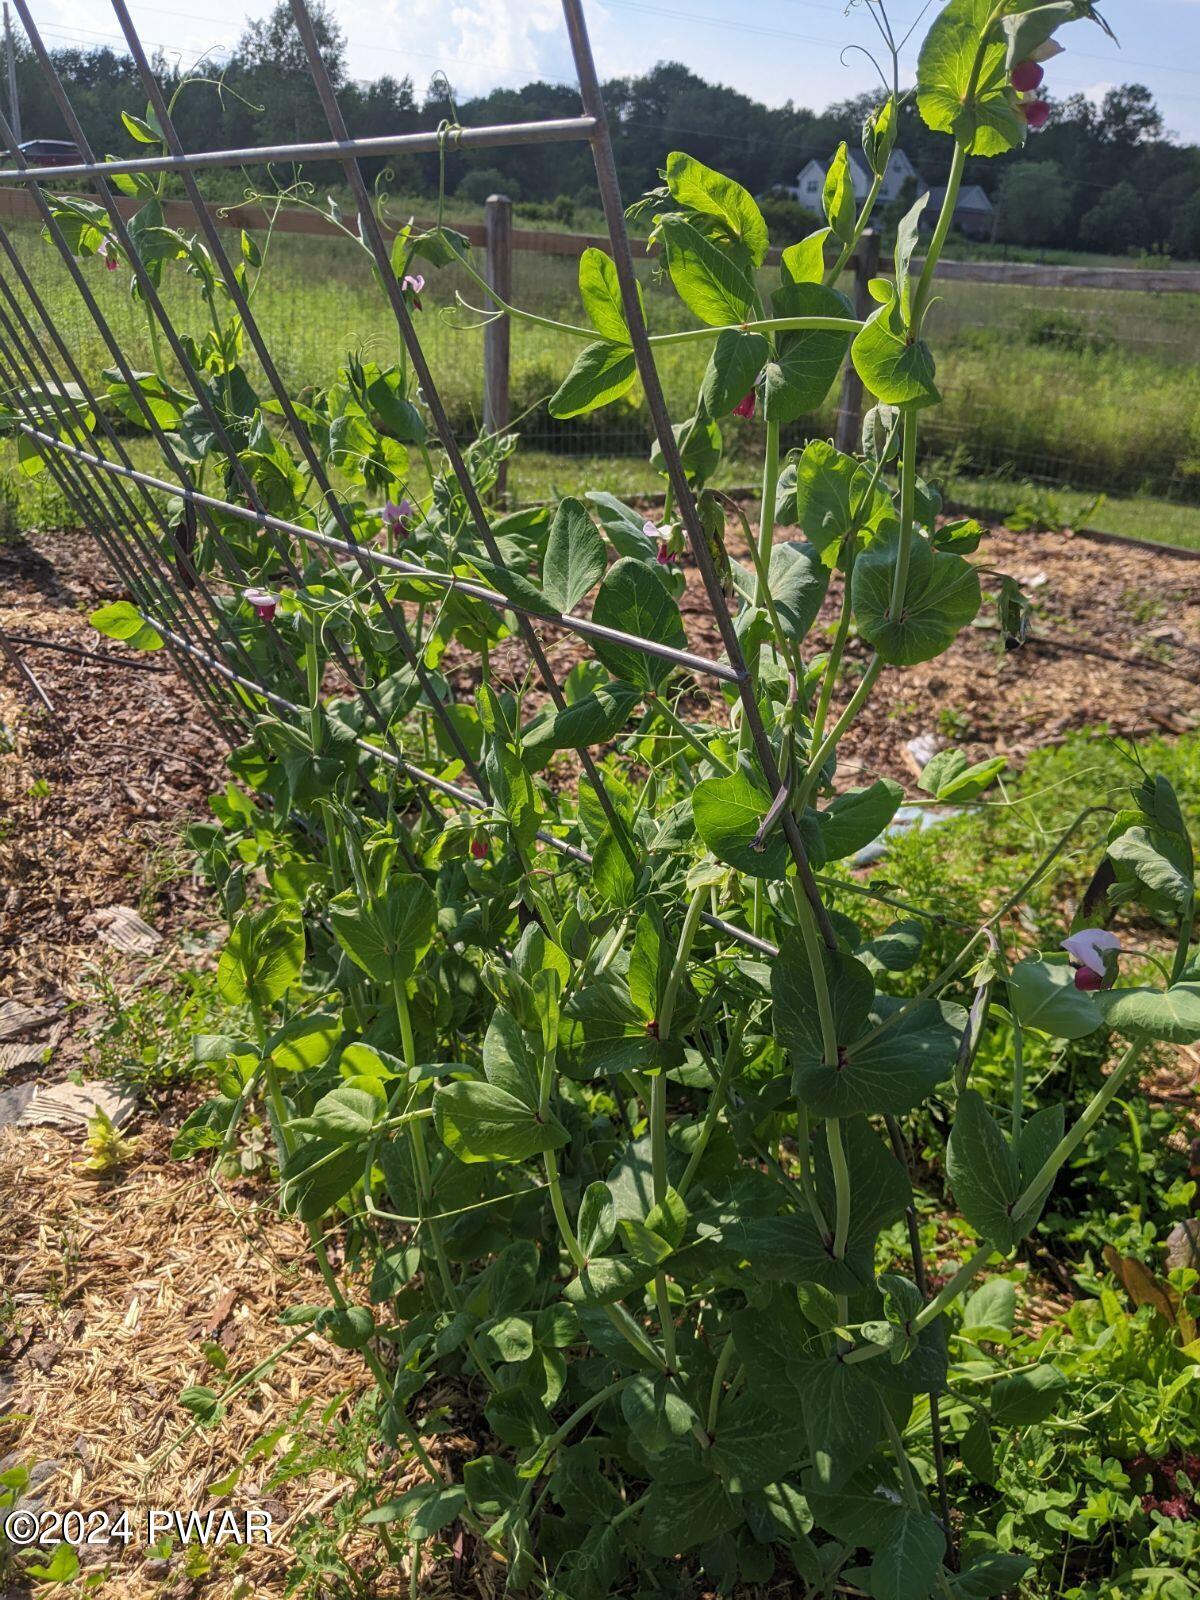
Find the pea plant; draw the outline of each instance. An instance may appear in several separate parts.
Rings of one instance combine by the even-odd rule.
[[[217,494],[179,566],[213,589],[232,701],[252,724],[231,759],[232,780],[193,835],[231,924],[217,979],[244,1032],[196,1040],[219,1088],[182,1126],[175,1152],[225,1160],[260,1107],[275,1138],[281,1207],[307,1228],[328,1300],[288,1313],[297,1329],[362,1353],[382,1439],[424,1475],[397,1494],[387,1467],[366,1523],[414,1579],[458,1524],[502,1563],[508,1589],[576,1600],[764,1583],[780,1571],[807,1593],[966,1600],[1015,1591],[1031,1563],[970,1500],[951,1517],[947,1464],[988,1482],[982,1462],[1056,1404],[1052,1367],[960,1369],[947,1338],[967,1294],[1023,1247],[1061,1170],[1130,1082],[1149,1044],[1200,1041],[1200,966],[1193,948],[1194,864],[1186,822],[1167,780],[1138,768],[1127,794],[1089,808],[914,992],[913,974],[939,910],[851,875],[844,864],[887,829],[905,796],[893,780],[846,786],[843,752],[865,704],[901,671],[944,654],[980,611],[985,572],[1009,646],[1023,642],[1028,610],[1016,584],[979,566],[980,525],[948,519],[919,470],[921,413],[940,402],[926,323],[966,161],[1014,150],[1048,115],[1037,88],[1066,23],[1100,17],[1084,0],[950,0],[928,29],[915,92],[920,116],[948,138],[950,181],[919,262],[924,195],[898,227],[894,275],[874,280],[865,322],[837,288],[883,185],[902,106],[892,91],[862,129],[872,187],[858,206],[844,144],[828,169],[824,227],[768,263],[769,229],[744,187],[678,151],[638,210],[692,325],[648,340],[700,342],[711,352],[693,412],[674,427],[686,476],[653,522],[605,491],[492,518],[483,542],[474,512],[516,439],[482,436],[455,463],[430,436],[419,372],[356,353],[326,388],[261,398],[245,353],[245,307],[263,256],[248,238],[230,278],[208,243],[164,226],[157,192],[121,238],[103,207],[71,197],[53,202],[74,251],[159,277],[175,263],[195,280],[212,332],[109,387],[106,408],[163,434],[177,463]],[[642,306],[623,295],[612,258],[589,248],[580,257],[581,350],[550,404],[565,419],[617,401],[637,382]],[[1092,888],[1056,951],[1019,949],[1013,915],[1097,813],[1110,825]],[[1104,1029],[1120,1040],[1121,1055],[1081,1114],[1036,1099],[1023,1067],[1029,1038],[1072,1041]],[[818,439],[785,460],[780,431],[820,406],[848,355],[874,400],[856,456]],[[412,315],[427,315],[425,275],[453,262],[479,280],[464,239],[443,227],[397,233],[390,269]],[[723,423],[734,414],[763,428],[765,466],[757,526],[717,490]],[[681,611],[688,542],[717,574],[723,656],[690,656]],[[937,754],[919,779],[929,801],[974,804],[1004,764]],[[922,1184],[972,1242],[960,1261],[925,1260],[912,1180],[918,1155]],[[177,639],[159,600],[144,591],[93,619],[133,645]],[[972,1082],[976,1050],[997,1018],[1012,1050],[1003,1104]],[[100,422],[61,415],[62,394],[36,390],[24,412],[77,447]],[[548,675],[543,636],[576,646],[562,689]],[[236,1396],[205,1387],[184,1397],[203,1426]],[[910,1149],[915,1115],[934,1108],[948,1138]],[[1170,934],[1146,953],[1120,928],[1138,916]],[[833,634],[813,630],[831,583],[842,592]],[[440,1450],[448,1402],[471,1450]],[[23,453],[34,471],[56,454],[25,431]],[[162,139],[150,116],[131,130],[145,144]],[[297,458],[285,422],[309,440]]]

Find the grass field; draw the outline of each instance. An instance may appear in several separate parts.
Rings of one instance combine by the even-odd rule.
[[[1070,523],[1103,494],[1088,523],[1145,538],[1200,545],[1200,373],[1193,358],[1200,297],[947,283],[933,312],[931,334],[946,404],[923,418],[922,443],[930,469],[938,468],[952,485],[984,485],[998,510],[1037,502]],[[348,353],[359,349],[387,363],[395,359],[396,331],[363,252],[347,239],[281,235],[274,239],[253,305],[285,380],[294,391],[331,380]],[[511,480],[518,496],[536,499],[551,489],[605,484],[621,491],[659,488],[645,462],[650,432],[644,404],[636,395],[595,416],[564,425],[551,422],[543,406],[580,347],[572,336],[519,323],[513,333],[512,401],[525,441]],[[481,393],[481,319],[455,298],[479,306],[482,292],[458,269],[438,274],[428,289],[419,330],[455,425],[465,434],[477,426]],[[54,252],[30,224],[17,233],[27,267],[87,375],[97,379],[112,358]],[[580,321],[573,261],[519,252],[515,259],[515,301],[553,319]],[[150,366],[145,314],[128,296],[126,275],[90,261],[85,269],[121,347],[136,369]],[[690,414],[707,356],[702,343],[663,351],[661,374],[674,415]],[[753,483],[761,429],[737,422],[726,428],[726,482]],[[204,305],[182,274],[169,271],[162,295],[181,330],[204,331]],[[653,283],[648,263],[644,270],[651,327],[660,332],[684,325],[686,315],[673,294]],[[788,445],[833,430],[833,399],[789,433]],[[11,485],[12,445],[0,447],[0,473],[29,506],[27,487]]]

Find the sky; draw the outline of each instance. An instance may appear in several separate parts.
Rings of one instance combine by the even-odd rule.
[[[878,82],[870,62],[858,51],[839,59],[845,45],[875,46],[879,39],[861,0],[751,0],[608,0],[584,0],[601,77],[639,73],[661,60],[679,60],[706,79],[726,84],[773,106],[792,101],[816,111]],[[540,78],[574,83],[559,0],[331,0],[348,40],[350,72],[358,78],[411,75],[419,91],[440,68],[462,96]],[[1057,97],[1079,92],[1099,97],[1113,84],[1137,80],[1152,89],[1173,136],[1200,144],[1200,0],[1103,0],[1102,9],[1118,36],[1117,46],[1093,25],[1074,23],[1064,35],[1068,52],[1051,63],[1046,88]],[[271,0],[156,0],[128,0],[144,42],[179,55],[186,65],[206,51],[232,46],[248,14],[265,14]],[[51,44],[120,43],[116,21],[102,0],[31,0],[35,19]],[[888,8],[899,33],[919,16],[922,0],[892,0]],[[910,82],[922,26],[913,41],[901,58]]]

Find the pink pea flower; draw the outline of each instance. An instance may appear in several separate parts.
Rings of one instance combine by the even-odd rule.
[[[279,601],[279,596],[262,588],[248,588],[243,593],[243,599],[254,608],[259,618],[268,622],[274,619]]]
[[[104,260],[107,270],[112,271],[116,270],[119,264],[119,248],[118,243],[114,235],[108,233],[102,241],[96,253]]]
[[[407,538],[410,530],[410,521],[414,514],[414,507],[406,497],[397,504],[389,499],[386,503],[383,512],[383,521],[403,539]]]
[[[1036,99],[1029,101],[1023,102],[1020,108],[1025,116],[1028,127],[1033,131],[1037,131],[1045,127],[1049,119],[1050,113],[1050,106],[1045,100]]]
[[[1030,59],[1023,61],[1014,67],[1011,77],[1012,85],[1018,92],[1029,93],[1039,88],[1045,77],[1044,69],[1039,62]]]
[[[425,287],[425,277],[419,274],[405,276],[401,283],[402,291],[409,295],[413,307],[418,310],[422,309],[421,295]]]
[[[1094,992],[1111,987],[1116,975],[1116,958],[1121,950],[1121,942],[1113,933],[1100,929],[1086,929],[1072,935],[1062,942],[1062,946],[1068,953],[1075,968],[1075,987],[1080,990]]]
[[[478,860],[486,859],[489,855],[489,844],[486,836],[477,834],[470,841],[470,853],[473,859]]]
[[[671,549],[669,543],[664,540],[659,542],[656,558],[658,564],[664,566],[674,566],[679,564],[680,560],[679,554]]]
[[[748,419],[754,417],[756,405],[756,392],[752,389],[747,394],[733,409],[734,415]]]

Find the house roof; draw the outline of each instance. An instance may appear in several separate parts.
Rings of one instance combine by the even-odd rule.
[[[980,185],[966,185],[960,191],[956,206],[956,214],[962,212],[972,212],[990,214],[994,211],[994,206]],[[939,204],[944,200],[946,192],[945,186],[938,186],[931,189],[930,193],[932,203]]]

